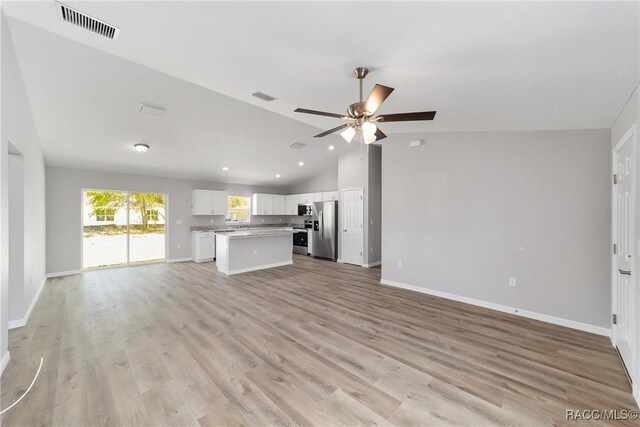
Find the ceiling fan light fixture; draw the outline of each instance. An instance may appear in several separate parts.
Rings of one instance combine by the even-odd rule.
[[[365,141],[371,141],[366,143],[369,143],[375,141],[375,134],[377,130],[377,126],[373,122],[369,121],[365,121],[362,125],[362,130]]]
[[[355,135],[356,134],[356,130],[353,126],[349,126],[343,131],[340,134],[347,143],[350,143]]]
[[[371,135],[368,136],[363,133],[363,137],[365,144],[370,144],[376,141],[377,138],[375,133]]]

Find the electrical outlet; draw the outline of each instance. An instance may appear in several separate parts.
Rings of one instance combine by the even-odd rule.
[[[517,281],[516,277],[510,277],[509,279],[508,286],[511,287],[516,287],[517,285]]]
[[[261,222],[263,223],[266,221],[263,219],[261,219]]]
[[[182,246],[179,242],[177,245],[177,249],[181,249],[181,245]]]
[[[402,266],[402,260],[397,260],[396,264],[398,268],[401,268]]]
[[[258,253],[257,249],[253,249],[253,255],[257,255]]]
[[[370,248],[370,252],[373,253],[374,249],[374,248],[372,245]]]
[[[213,224],[214,222],[213,218],[212,220],[211,218],[210,223]]]
[[[181,225],[182,224],[182,220],[181,219],[177,219],[176,222],[177,225]]]

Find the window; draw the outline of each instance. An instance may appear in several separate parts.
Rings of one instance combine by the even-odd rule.
[[[103,222],[113,222],[115,217],[115,209],[105,208],[96,208],[95,211],[96,221]]]
[[[157,222],[159,219],[159,211],[154,209],[147,209],[146,214],[147,212],[147,220]]]
[[[228,196],[228,212],[226,220],[228,222],[250,222],[250,198],[248,197]]]

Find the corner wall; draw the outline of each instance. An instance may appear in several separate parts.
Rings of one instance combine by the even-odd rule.
[[[611,299],[610,275],[611,191],[610,175],[611,159],[609,129],[564,131],[434,133],[397,137],[384,145],[383,157],[383,234],[382,273],[384,282],[430,293],[437,293],[570,321],[603,333],[609,330]],[[425,145],[412,149],[408,148],[408,140],[425,139]],[[517,287],[508,287],[509,277],[517,277]]]
[[[8,167],[7,155],[9,142],[23,154],[24,168],[24,248],[23,301],[16,318],[6,319],[17,327],[24,324],[37,299],[46,279],[45,268],[45,241],[46,237],[45,204],[45,176],[44,159],[39,137],[31,109],[17,58],[5,16],[2,14],[2,74],[1,78],[2,90],[2,110],[1,149],[3,158],[1,167],[2,173],[2,246],[3,250],[2,261],[2,287],[4,291],[8,277],[5,271],[8,265],[7,254],[8,243],[7,239],[8,233]],[[3,309],[3,337],[5,332],[4,315]],[[4,337],[1,342],[6,343]]]

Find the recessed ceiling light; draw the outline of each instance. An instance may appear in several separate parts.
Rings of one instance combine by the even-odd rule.
[[[276,174],[275,176],[276,178],[280,178],[282,176],[280,174]]]
[[[223,171],[228,171],[229,169],[229,168],[225,166],[223,167],[222,168]]]
[[[135,144],[134,147],[138,152],[143,153],[148,151],[149,150],[149,146],[145,144],[139,143],[137,144]]]
[[[332,145],[331,145],[327,148],[330,150],[334,150],[336,148]]]
[[[300,166],[303,166],[304,164],[305,163],[301,161],[297,164]]]

